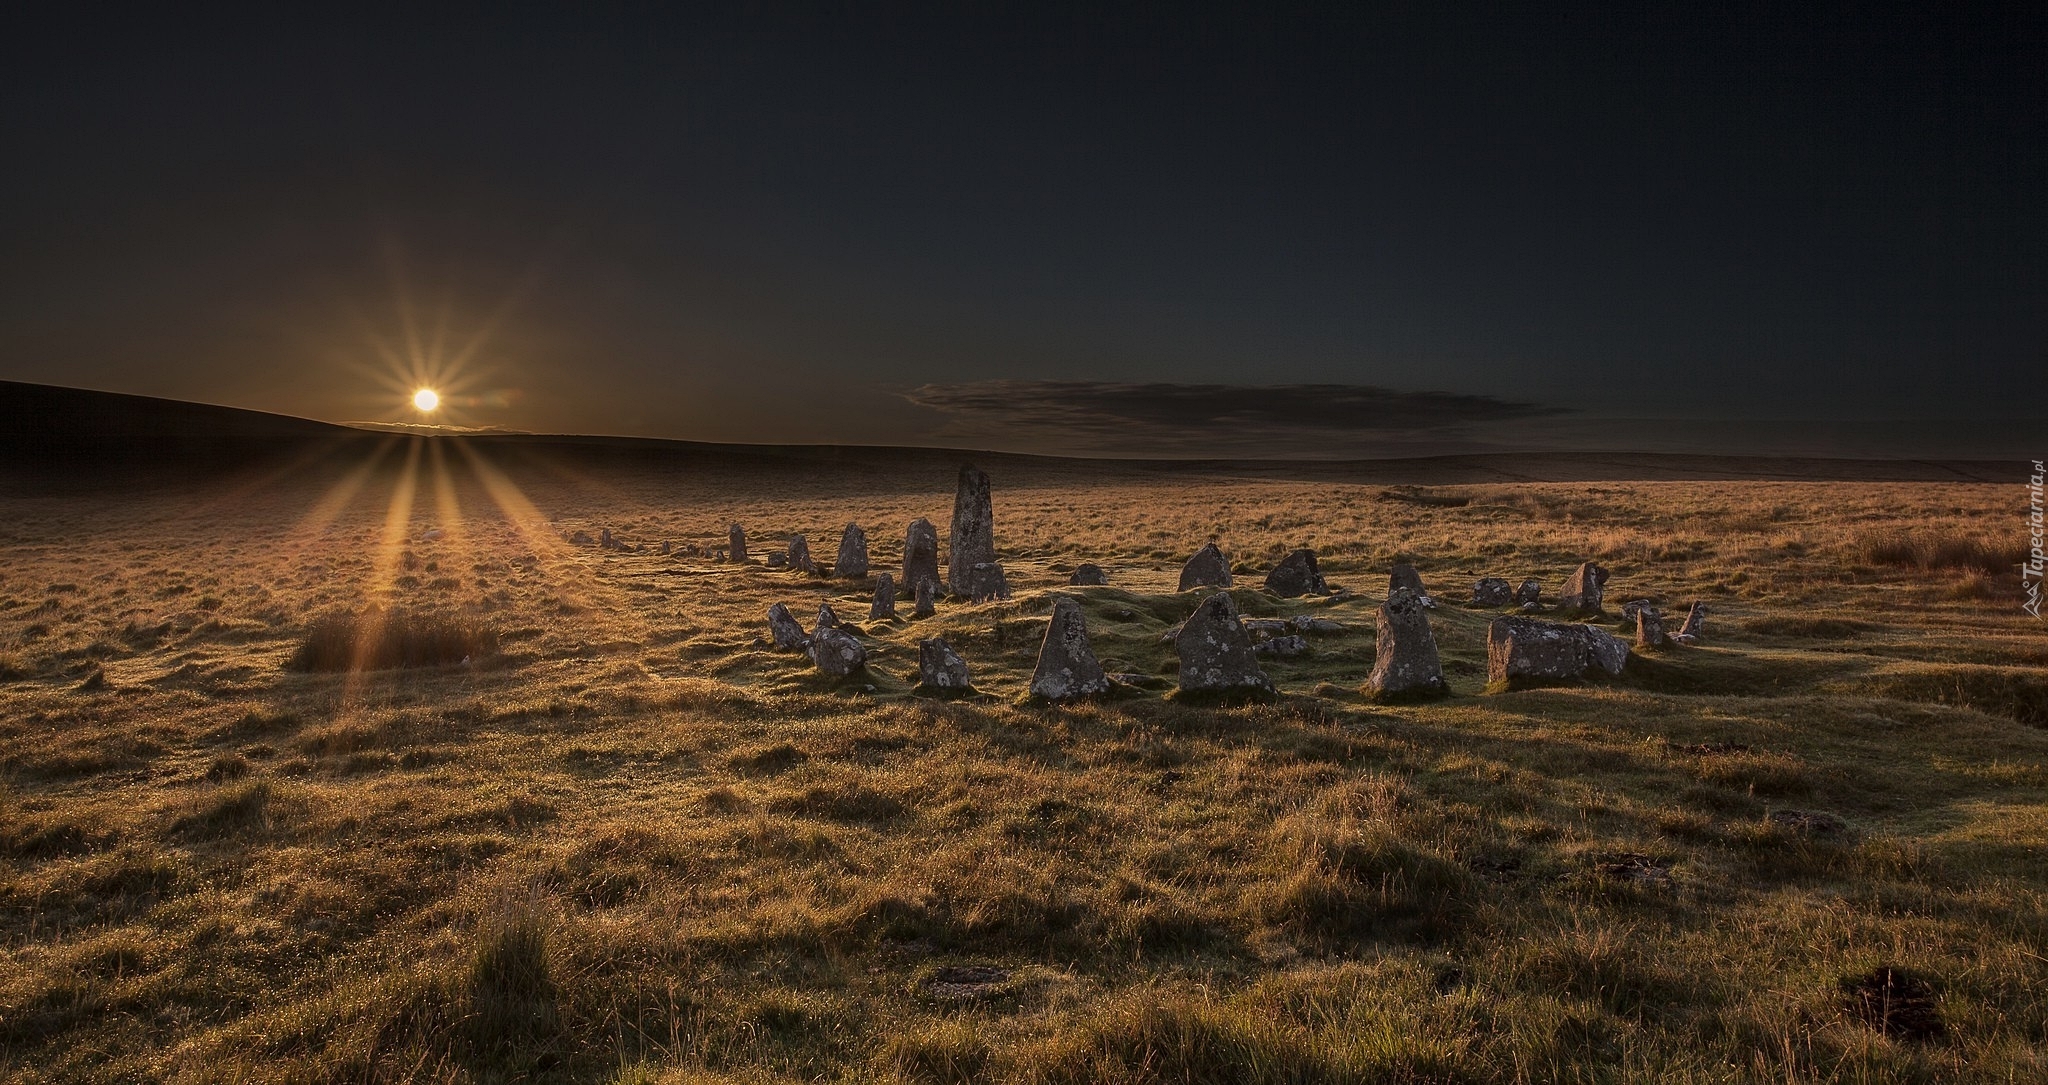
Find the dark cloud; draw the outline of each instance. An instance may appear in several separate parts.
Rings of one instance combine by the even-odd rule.
[[[926,384],[903,394],[911,403],[945,413],[949,419],[935,436],[1007,443],[1024,442],[1039,449],[1170,455],[1349,455],[1444,452],[1473,447],[1479,426],[1566,414],[1565,409],[1477,395],[1402,391],[1372,386],[1333,384],[1248,385],[994,380],[954,384]]]

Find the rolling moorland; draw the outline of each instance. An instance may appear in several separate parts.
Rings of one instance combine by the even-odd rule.
[[[868,528],[876,571],[892,568],[911,518],[947,525],[957,455],[937,452],[555,455],[515,441],[372,437],[375,456],[298,456],[231,473],[16,473],[6,484],[0,551],[0,1075],[17,1082],[936,1082],[2033,1081],[2048,1065],[2048,629],[2018,609],[2024,476],[1948,466],[1799,467],[1800,479],[1727,478],[1731,465],[1663,459],[1478,464],[1173,466],[986,457],[1011,600],[871,623],[866,585],[769,570],[760,559],[796,531],[828,562],[847,522]],[[1484,610],[1461,605],[1481,575],[1559,583],[1588,558],[1613,570],[1607,600],[1706,601],[1712,612],[1699,644],[1637,655],[1616,680],[1487,693]],[[1334,618],[1307,657],[1265,660],[1280,697],[1235,707],[1178,700],[1165,632],[1207,593],[1174,593],[1180,562],[1211,538],[1232,557],[1245,614]],[[1374,661],[1374,613],[1393,563],[1414,562],[1441,603],[1430,617],[1454,696],[1426,704],[1378,705],[1359,690]],[[1023,696],[1053,596],[1079,598],[1106,668],[1163,679],[1081,707],[1032,706]],[[870,649],[869,672],[839,685],[765,642],[765,608],[781,600],[804,619],[829,599]],[[375,604],[383,637],[424,629],[455,640],[426,667],[327,671],[318,662],[322,624]],[[946,702],[912,694],[918,640],[938,633],[967,657],[980,693]],[[1256,586],[1294,546],[1313,546],[1344,598],[1275,600]],[[705,557],[737,519],[756,553],[744,567]],[[1102,564],[1109,587],[1067,587],[1080,562]],[[636,552],[571,545],[606,528]]]

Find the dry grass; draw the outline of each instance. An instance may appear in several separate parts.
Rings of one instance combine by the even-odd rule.
[[[509,480],[541,511],[503,510],[476,478],[429,476],[396,512],[389,478],[343,476],[125,502],[19,497],[0,539],[0,1076],[20,1082],[1403,1082],[2025,1081],[2046,1077],[2048,920],[2048,638],[2009,598],[1955,590],[1996,571],[1934,538],[1973,540],[1994,558],[2019,529],[2009,486],[1623,482],[1413,488],[1069,473],[1056,463],[996,474],[997,536],[1017,599],[856,627],[872,653],[868,679],[838,687],[760,641],[769,602],[864,617],[863,586],[696,559],[739,518],[764,552],[799,530],[825,555],[849,519],[868,525],[878,570],[889,567],[910,518],[945,519],[950,470],[846,475],[796,463],[720,473],[522,470]],[[1348,628],[1269,668],[1283,695],[1272,705],[1189,706],[1155,690],[1061,711],[1021,699],[1052,599],[1082,560],[1108,568],[1112,586],[1078,592],[1109,670],[1171,676],[1160,634],[1194,607],[1172,591],[1180,559],[1214,536],[1250,584],[1293,546],[1316,546],[1330,579],[1362,594],[1336,603],[1236,593],[1248,614],[1328,616]],[[1613,569],[1609,597],[1713,608],[1702,645],[1638,660],[1613,683],[1483,695],[1485,613],[1456,605],[1479,575],[1560,580],[1587,557]],[[1446,603],[1432,618],[1455,696],[1439,703],[1382,707],[1358,691],[1373,662],[1372,611],[1394,562],[1413,561]],[[983,694],[944,703],[911,695],[917,640],[937,633],[967,656]],[[570,547],[564,534],[605,528],[642,552]],[[1866,540],[1915,539],[1905,561]]]

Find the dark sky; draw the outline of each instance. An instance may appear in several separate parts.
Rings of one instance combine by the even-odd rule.
[[[2039,19],[1628,22],[1583,18],[1425,25],[1332,14],[908,18],[682,17],[656,10],[599,16],[569,9],[488,19],[83,14],[71,22],[14,22],[0,51],[0,377],[199,399],[337,420],[400,420],[415,367],[449,392],[448,423],[748,441],[853,441],[1136,450],[1201,448],[1205,431],[1241,450],[1416,449],[1539,431],[1556,419],[1584,438],[1604,419],[1930,419],[1924,432],[1878,426],[1875,440],[1997,427],[2040,434],[2048,375],[2048,25]]]

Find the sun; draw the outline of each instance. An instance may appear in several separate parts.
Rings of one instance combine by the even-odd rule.
[[[440,403],[440,398],[437,392],[431,389],[421,388],[414,393],[412,400],[414,407],[421,412],[431,412],[437,409]]]

